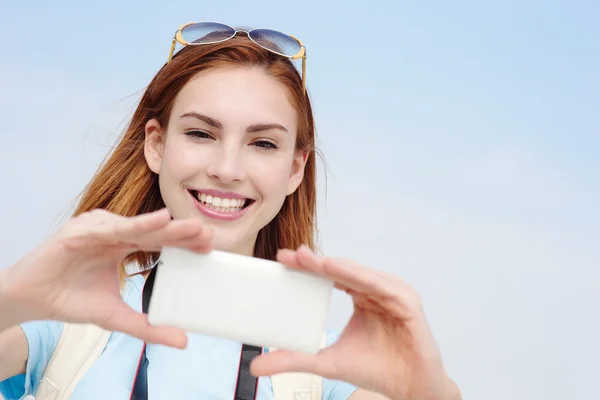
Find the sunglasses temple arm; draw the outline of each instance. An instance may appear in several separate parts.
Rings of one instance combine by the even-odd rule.
[[[176,40],[177,39],[173,38],[167,63],[170,62],[173,56],[176,44]]]
[[[307,59],[306,52],[305,52],[302,58],[302,88],[304,93],[306,93],[306,57]]]

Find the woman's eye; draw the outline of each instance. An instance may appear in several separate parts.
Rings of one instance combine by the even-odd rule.
[[[265,140],[260,140],[253,143],[253,145],[263,149],[277,149],[278,147],[277,145],[269,141]]]
[[[185,133],[186,135],[195,137],[203,139],[211,139],[212,137],[209,133],[202,131],[197,130],[193,131],[189,131]]]

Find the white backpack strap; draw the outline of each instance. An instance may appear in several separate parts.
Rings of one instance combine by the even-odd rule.
[[[313,374],[292,372],[294,373],[284,373],[276,374],[271,376],[271,381],[275,400],[322,400],[322,392],[323,378]],[[322,335],[321,348],[324,348],[326,344],[326,335]],[[277,349],[270,349],[272,351]]]
[[[36,400],[64,400],[68,399],[77,383],[102,353],[110,337],[110,332],[90,324],[73,324],[65,323],[60,339],[41,380],[35,396]]]

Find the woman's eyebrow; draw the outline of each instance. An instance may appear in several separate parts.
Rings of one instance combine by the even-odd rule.
[[[198,119],[213,127],[220,129],[222,128],[222,123],[215,119],[200,113],[196,112],[186,112],[180,116],[180,119],[188,117],[190,117]]]
[[[248,134],[249,133],[254,133],[269,130],[280,130],[286,132],[289,130],[282,125],[274,123],[267,123],[265,124],[255,124],[248,126],[246,130]]]

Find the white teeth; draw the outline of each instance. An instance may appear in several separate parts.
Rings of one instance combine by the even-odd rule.
[[[228,213],[240,211],[245,203],[245,199],[234,199],[213,197],[212,195],[208,195],[204,193],[197,193],[197,197],[199,201],[203,202],[207,206],[219,212]]]
[[[220,213],[233,213],[237,212],[241,210],[241,208],[237,207],[232,208],[232,207],[225,208],[223,207],[215,207],[214,205],[205,203],[205,207],[209,208],[216,211]]]

